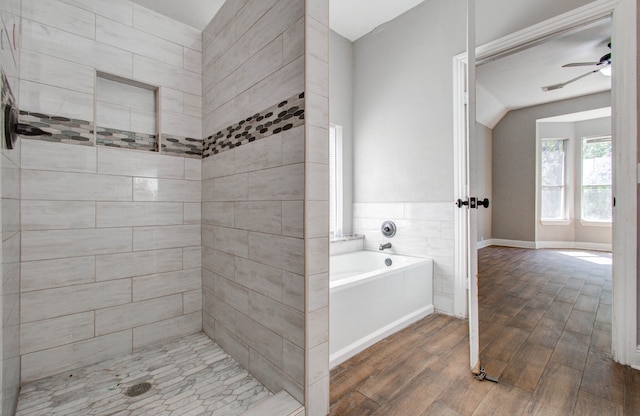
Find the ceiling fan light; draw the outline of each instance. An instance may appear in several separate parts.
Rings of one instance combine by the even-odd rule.
[[[600,71],[600,73],[606,76],[610,77],[612,73],[611,65],[610,65],[603,67]]]

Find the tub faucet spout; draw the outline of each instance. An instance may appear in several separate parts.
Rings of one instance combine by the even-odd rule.
[[[380,244],[379,249],[381,251],[385,250],[386,249],[390,249],[392,246],[393,245],[389,242],[388,242],[384,244]]]

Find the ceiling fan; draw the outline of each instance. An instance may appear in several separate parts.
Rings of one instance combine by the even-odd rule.
[[[564,82],[543,87],[542,88],[543,92],[547,92],[563,88],[567,85],[586,77],[594,73],[601,72],[606,75],[610,75],[610,70],[612,62],[612,58],[611,51],[601,57],[598,62],[579,62],[566,64],[562,66],[563,68],[570,67],[595,66],[595,68],[584,74]],[[607,46],[611,49],[611,43],[609,42]]]

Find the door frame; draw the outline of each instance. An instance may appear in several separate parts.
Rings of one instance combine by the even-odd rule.
[[[636,0],[599,0],[483,45],[476,47],[476,62],[497,59],[503,55],[526,47],[608,15],[613,16],[612,50],[615,57],[612,80],[612,134],[615,139],[614,150],[614,181],[613,186],[616,205],[613,215],[613,260],[612,355],[616,362],[636,367],[640,366],[640,349],[637,342],[638,310],[638,278],[636,261],[638,257],[636,249],[638,242],[637,214],[638,178],[638,127],[637,123],[638,109],[637,50],[637,9]],[[468,156],[465,144],[466,121],[465,104],[467,52],[453,57],[454,151],[454,187],[456,198],[463,197],[467,194],[464,184],[464,167]],[[469,280],[467,274],[467,223],[463,210],[456,210],[455,216],[454,271],[454,315],[461,318],[468,317],[468,294]]]

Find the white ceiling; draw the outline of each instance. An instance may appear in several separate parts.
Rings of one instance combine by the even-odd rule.
[[[477,71],[478,97],[477,96],[478,120],[492,129],[502,117],[509,110],[562,100],[611,89],[611,78],[598,73],[592,74],[561,89],[544,92],[541,87],[564,82],[596,68],[596,67],[581,67],[563,68],[562,65],[573,62],[598,62],[600,57],[610,52],[607,44],[611,36],[611,19],[607,18],[574,32],[555,37],[530,48],[478,66]]]
[[[377,27],[384,23],[394,19],[410,9],[423,2],[423,0],[339,0],[330,0],[330,23],[331,29],[353,42],[373,30]]]
[[[561,68],[563,64],[573,62],[598,61],[601,56],[609,52],[607,45],[611,32],[611,19],[606,19],[579,30],[559,36],[527,49],[478,66],[477,71],[477,84],[478,120],[492,129],[509,110],[566,99],[610,89],[610,79],[599,73],[593,74],[561,89],[548,92],[542,91],[541,87],[563,82],[589,71],[590,67]],[[424,0],[330,0],[330,25],[332,29],[348,39],[354,41],[419,4]],[[199,30],[203,30],[226,0],[131,0],[136,3],[182,22]]]
[[[182,0],[178,1],[174,0],[132,0],[133,2],[183,23],[202,31],[213,18],[220,8],[224,4],[225,0]]]
[[[330,0],[330,14],[331,28],[349,40],[354,41],[384,23],[393,19],[422,2],[424,0]],[[136,3],[200,30],[204,29],[226,0],[131,0]]]

